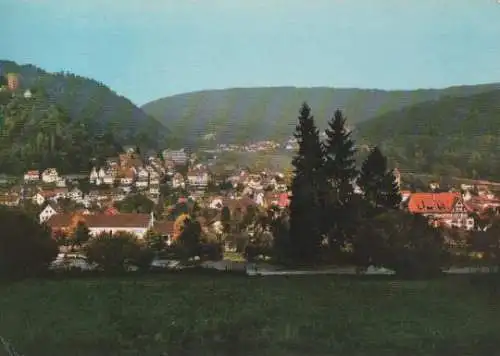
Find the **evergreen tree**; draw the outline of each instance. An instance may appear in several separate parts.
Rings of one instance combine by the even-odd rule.
[[[362,165],[358,184],[363,191],[365,199],[374,207],[377,209],[397,209],[401,202],[401,195],[393,172],[387,168],[387,160],[378,147],[375,147],[370,153]]]
[[[314,262],[319,255],[322,239],[320,194],[322,190],[322,181],[323,152],[319,137],[319,133],[314,122],[310,107],[305,102],[301,107],[295,134],[299,147],[297,154],[292,161],[294,169],[294,175],[291,186],[290,211],[290,260],[299,264]]]
[[[353,233],[356,223],[353,218],[352,210],[355,208],[353,204],[353,183],[357,175],[356,163],[354,158],[356,152],[351,134],[346,128],[346,120],[341,111],[336,109],[334,116],[328,124],[329,128],[326,131],[327,138],[325,142],[325,154],[324,175],[327,182],[328,193],[324,195],[325,203],[324,209],[323,224],[324,231],[328,234],[330,245],[339,247],[345,244]]]

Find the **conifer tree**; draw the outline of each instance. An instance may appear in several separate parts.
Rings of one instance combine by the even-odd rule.
[[[298,142],[299,148],[297,153],[292,162],[294,169],[294,176],[291,184],[290,219],[290,244],[289,252],[291,261],[298,264],[306,264],[314,262],[319,256],[322,238],[321,220],[322,216],[320,200],[322,182],[323,150],[319,138],[319,133],[308,105],[304,103],[301,108],[297,126],[294,135]]]
[[[401,200],[401,196],[398,185],[392,170],[388,170],[387,165],[387,160],[378,147],[374,147],[371,151],[369,155],[363,163],[361,169],[360,176],[358,180],[358,184],[363,191],[365,199],[374,207],[378,209],[396,209],[400,206]]]
[[[326,132],[327,137],[325,143],[325,154],[324,175],[327,182],[328,192],[325,196],[325,205],[323,221],[324,228],[329,237],[330,246],[342,246],[349,239],[356,224],[353,212],[354,207],[352,198],[354,193],[353,184],[358,174],[356,169],[354,141],[351,137],[351,133],[346,128],[346,119],[340,110],[336,110],[333,117],[329,122]]]

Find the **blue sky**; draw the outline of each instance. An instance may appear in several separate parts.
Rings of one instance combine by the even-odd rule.
[[[69,71],[99,80],[139,105],[164,96],[203,89],[258,86],[321,86],[402,89],[439,87],[500,81],[500,5],[494,0],[91,0],[0,0],[0,11],[2,22],[0,41],[0,58],[35,64],[49,71]]]

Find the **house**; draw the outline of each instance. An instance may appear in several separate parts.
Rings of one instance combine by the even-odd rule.
[[[161,237],[165,238],[167,245],[171,245],[173,241],[174,227],[174,222],[172,221],[155,221],[152,228],[153,232],[158,233]]]
[[[160,183],[160,181],[159,177],[150,177],[149,182],[150,185],[159,185]]]
[[[75,201],[79,201],[83,199],[83,193],[79,188],[75,187],[68,193],[68,198]]]
[[[149,169],[149,184],[152,185],[156,185],[160,184],[160,175],[156,170],[151,167],[147,167],[151,169]]]
[[[0,197],[0,205],[9,206],[18,206],[20,202],[20,196],[17,194],[7,193],[5,194],[1,194]]]
[[[407,190],[404,190],[400,191],[400,192],[402,199],[402,203],[406,202],[406,200],[407,202],[410,196],[411,196],[412,192]]]
[[[183,176],[179,173],[175,173],[173,177],[172,178],[171,183],[173,188],[185,188],[185,181]]]
[[[58,177],[56,183],[56,187],[62,188],[66,187],[66,179],[62,177]]]
[[[93,167],[91,170],[89,177],[89,181],[91,184],[95,184],[99,177],[96,167]]]
[[[42,181],[46,183],[55,183],[58,179],[59,178],[57,170],[54,168],[49,168],[42,172]]]
[[[149,193],[154,195],[156,194],[160,194],[160,189],[159,185],[150,185],[149,188]]]
[[[223,205],[223,198],[221,197],[214,197],[211,201],[209,205],[210,208],[213,209],[222,209]]]
[[[174,150],[169,150],[167,149],[162,152],[163,157],[165,161],[171,161],[176,165],[184,165],[187,163],[188,159],[188,155],[184,148],[176,151]]]
[[[111,174],[107,173],[102,177],[102,183],[108,185],[113,185],[114,183],[114,178]]]
[[[223,200],[223,206],[228,208],[232,214],[233,212],[238,211],[245,213],[247,212],[249,206],[256,206],[256,203],[250,198],[245,196],[245,197],[240,198],[236,199],[227,199],[227,198]]]
[[[281,208],[287,208],[290,204],[290,193],[288,192],[283,192],[285,193],[280,193],[278,197],[278,206]]]
[[[96,236],[103,232],[108,233],[125,232],[133,234],[139,238],[143,238],[148,229],[152,228],[154,224],[154,216],[151,214],[141,214],[131,213],[110,215],[101,213],[92,215],[74,214],[56,214],[47,220],[47,225],[51,228],[54,233],[57,230],[68,231],[80,221],[86,224],[92,236]]]
[[[63,198],[67,198],[69,193],[69,192],[68,188],[64,187],[60,187],[53,189],[47,194],[51,194],[54,200],[57,200]]]
[[[199,166],[195,167],[195,169],[189,171],[187,175],[187,179],[190,186],[200,188],[204,188],[208,185],[210,178],[210,176],[208,171],[205,167],[199,165]]]
[[[45,192],[42,191],[35,194],[32,198],[33,202],[38,205],[40,206],[44,204],[45,203],[47,199],[52,198],[50,197],[54,196],[49,193]]]
[[[146,182],[149,178],[149,174],[148,170],[142,167],[140,167],[137,172],[137,178],[140,180],[146,180]]]
[[[149,184],[148,180],[140,180],[140,179],[135,182],[136,187],[140,189],[145,189],[147,188]]]
[[[58,212],[51,204],[47,204],[44,209],[40,212],[39,217],[40,223],[43,223],[50,219],[50,218],[58,213]]]
[[[128,169],[123,172],[122,171],[122,175],[120,178],[120,184],[126,186],[133,184],[135,177],[135,171],[132,169]]]
[[[419,214],[438,221],[447,226],[461,228],[468,230],[472,230],[474,227],[474,219],[468,215],[472,212],[464,203],[463,199],[459,193],[444,192],[446,193],[413,193],[410,197],[408,203],[408,212],[415,214]]]
[[[429,183],[429,188],[433,191],[434,191],[440,188],[440,184],[437,182],[432,181],[432,182]]]
[[[24,182],[35,182],[39,181],[40,177],[40,172],[37,170],[32,170],[25,173],[24,178]]]

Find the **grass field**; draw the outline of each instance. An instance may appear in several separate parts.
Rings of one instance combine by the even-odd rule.
[[[249,278],[227,275],[210,276],[178,274],[135,278],[52,280],[34,280],[0,286],[0,335],[7,339],[24,355],[197,355],[397,355],[492,355],[499,345],[500,303],[483,291],[475,290],[464,276],[431,281],[398,281],[387,278],[359,279],[326,276]]]

